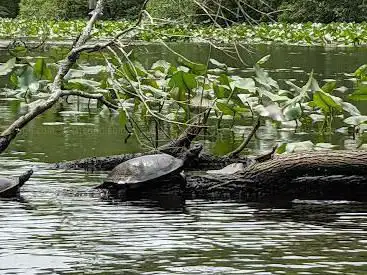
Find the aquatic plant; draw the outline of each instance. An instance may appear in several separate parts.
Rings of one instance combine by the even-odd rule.
[[[157,24],[145,24],[135,36],[134,40],[151,41],[208,41],[220,43],[271,43],[290,44],[313,45],[363,45],[367,43],[367,23],[332,23],[328,24],[312,23],[264,23],[257,25],[241,24],[230,27],[222,28],[214,26],[197,25],[189,24],[179,24],[175,23]],[[22,38],[32,40],[47,36],[48,40],[65,40],[72,39],[77,36],[86,25],[86,21],[81,20],[61,21],[50,20],[10,19],[0,18],[0,38],[5,39]],[[125,21],[102,21],[97,24],[92,36],[97,39],[108,39],[114,36],[122,30],[131,26],[133,22]]]

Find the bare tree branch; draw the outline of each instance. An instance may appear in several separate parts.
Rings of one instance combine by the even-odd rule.
[[[32,109],[26,114],[20,117],[4,131],[2,133],[0,137],[0,154],[8,147],[10,143],[16,136],[22,128],[39,115],[43,113],[52,107],[59,99],[62,95],[63,91],[61,89],[62,84],[65,76],[69,71],[79,57],[81,51],[77,49],[82,47],[90,37],[93,26],[98,17],[102,13],[104,2],[106,0],[98,0],[96,8],[93,13],[87,25],[79,37],[72,50],[71,50],[63,61],[56,76],[51,86],[51,94],[49,98],[38,105],[33,109]]]

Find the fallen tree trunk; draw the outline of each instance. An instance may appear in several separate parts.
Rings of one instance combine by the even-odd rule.
[[[74,170],[101,171],[110,171],[119,164],[125,161],[129,160],[133,158],[138,157],[149,154],[158,153],[162,151],[148,151],[150,152],[140,153],[126,154],[110,156],[102,157],[93,157],[76,160],[57,163],[51,165],[51,168],[56,169]],[[187,170],[203,170],[220,169],[232,163],[236,162],[240,162],[246,165],[249,160],[246,156],[233,157],[233,158],[225,156],[216,156],[209,154],[204,153],[200,155],[198,159],[190,163],[186,169]],[[169,153],[173,155],[177,156],[171,152]]]
[[[350,200],[367,201],[367,151],[320,151],[314,152],[293,154],[277,156],[273,159],[260,163],[256,163],[247,167],[243,172],[232,175],[205,175],[192,173],[187,176],[187,196],[191,198],[239,199],[247,201],[284,201],[296,199],[319,199]]]

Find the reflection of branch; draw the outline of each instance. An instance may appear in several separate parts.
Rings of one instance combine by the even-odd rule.
[[[85,92],[79,91],[74,91],[76,90],[70,91],[65,91],[63,90],[60,96],[60,97],[75,96],[91,99],[95,99],[99,101],[103,104],[107,106],[109,108],[116,110],[119,108],[118,106],[106,100],[103,94],[90,94]]]

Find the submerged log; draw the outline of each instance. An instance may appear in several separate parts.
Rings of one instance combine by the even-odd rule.
[[[187,178],[187,197],[234,199],[239,199],[247,201],[281,201],[297,199],[321,199],[348,200],[367,201],[367,151],[341,151],[323,151],[282,155],[261,163],[256,163],[245,168],[243,172],[232,175],[207,175],[189,174]]]

